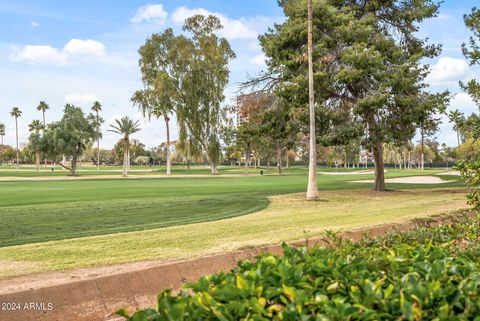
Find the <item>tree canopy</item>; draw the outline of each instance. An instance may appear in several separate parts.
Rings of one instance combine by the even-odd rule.
[[[213,174],[217,173],[217,166],[220,156],[220,151],[219,131],[224,118],[221,105],[224,99],[224,90],[228,83],[229,76],[228,63],[235,55],[226,39],[218,37],[216,33],[222,28],[219,18],[212,16],[194,15],[186,20],[183,29],[193,36],[189,38],[183,35],[175,36],[172,29],[167,29],[162,33],[152,35],[140,49],[140,65],[142,73],[142,79],[148,92],[134,96],[134,101],[150,110],[152,107],[159,106],[166,110],[174,109],[176,113],[181,140],[189,139],[201,146],[211,166]]]
[[[404,144],[413,137],[422,117],[426,118],[431,110],[440,111],[446,100],[448,93],[430,94],[425,91],[424,81],[429,68],[421,63],[421,59],[438,55],[441,47],[429,44],[423,39],[417,39],[418,23],[437,14],[438,4],[433,1],[353,1],[327,0],[313,2],[314,50],[313,54],[315,98],[317,113],[317,131],[321,140],[325,139],[325,143],[344,144],[357,137],[361,137],[363,145],[374,152],[376,168],[376,190],[385,190],[383,169],[382,148],[383,143]],[[306,37],[307,7],[305,1],[279,0],[287,19],[260,37],[262,48],[268,59],[268,72],[257,79],[245,83],[258,88],[272,90],[299,110],[296,115],[305,118],[308,99],[307,82]],[[335,140],[328,143],[329,137]]]
[[[96,140],[100,134],[96,116],[92,114],[86,116],[80,107],[68,104],[64,108],[64,113],[61,119],[48,125],[42,139],[44,140],[44,151],[50,159],[57,161],[60,165],[60,159],[64,156],[71,159],[71,166],[69,167],[62,165],[70,170],[72,176],[77,175],[77,163],[78,159],[85,150],[87,146]]]

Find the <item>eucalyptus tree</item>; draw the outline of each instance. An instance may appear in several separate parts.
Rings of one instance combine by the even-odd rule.
[[[282,156],[285,148],[287,147],[288,141],[292,134],[294,123],[290,116],[288,105],[284,100],[272,94],[265,96],[262,102],[265,106],[263,108],[260,127],[260,132],[262,136],[267,137],[272,140],[275,149],[277,174],[282,174]],[[310,200],[314,200],[314,198],[307,198]]]
[[[77,164],[78,160],[86,149],[88,145],[92,144],[100,135],[96,120],[95,115],[91,114],[85,115],[81,108],[67,103],[64,108],[62,118],[58,121],[49,124],[46,129],[43,136],[43,151],[50,159],[55,161],[61,166],[70,171],[71,176],[77,176]],[[65,156],[71,160],[71,167],[67,166],[60,161]]]
[[[0,123],[0,133],[1,145],[5,144],[4,143],[5,129],[5,125],[4,123]]]
[[[103,121],[99,115],[99,113],[102,109],[102,105],[99,101],[95,101],[92,106],[91,109],[95,114],[96,118],[97,128],[97,132],[101,134],[101,125],[102,121]],[[97,155],[96,160],[97,170],[99,170],[100,162],[100,140],[101,136],[99,135],[97,139]]]
[[[136,91],[131,99],[134,105],[138,106],[144,117],[146,116],[150,119],[152,116],[158,119],[158,118],[163,117],[165,123],[166,133],[166,143],[165,147],[166,161],[166,174],[169,175],[171,174],[170,128],[169,123],[174,110],[175,103],[173,99],[174,95],[174,88],[171,87],[168,79],[164,73],[159,73],[153,89],[145,89]],[[141,57],[140,61],[145,58]]]
[[[156,89],[170,93],[171,101],[166,106],[172,105],[176,113],[179,130],[184,132],[184,137],[190,138],[201,146],[210,164],[212,174],[218,174],[217,166],[221,155],[219,134],[225,115],[221,106],[224,99],[224,90],[228,83],[229,75],[228,64],[235,56],[227,40],[216,35],[222,28],[220,20],[214,16],[196,15],[186,19],[183,30],[190,34],[189,38],[182,35],[176,37],[171,29],[166,29],[163,33],[153,34],[139,50],[141,58],[140,65],[144,85],[146,89]]]
[[[42,140],[40,134],[45,128],[43,124],[40,120],[34,120],[28,125],[30,133],[29,140],[29,141],[31,149],[35,152],[35,157],[36,171],[39,171],[40,167],[40,153],[42,149]]]
[[[123,118],[115,120],[115,124],[110,125],[111,129],[109,131],[122,135],[124,145],[123,169],[122,173],[125,178],[128,174],[128,171],[130,163],[130,136],[136,132],[140,131],[139,120],[135,121],[127,117],[123,117]]]
[[[373,151],[375,162],[375,191],[385,191],[383,143],[403,144],[413,137],[423,111],[420,107],[429,106],[422,102],[425,98],[422,93],[425,87],[424,80],[428,73],[428,67],[422,63],[422,58],[431,58],[439,54],[440,48],[418,38],[417,34],[419,22],[438,14],[438,4],[430,0],[383,1],[379,0],[359,1],[322,0],[313,2],[313,30],[322,37],[314,38],[313,62],[317,140],[322,142],[324,136],[331,136],[337,145],[345,144],[352,139],[362,137],[362,145]],[[308,21],[307,1],[281,0],[281,5],[287,18],[284,23],[276,25],[260,38],[262,48],[268,59],[268,71],[257,78],[285,99],[294,107],[306,112],[297,112],[298,116],[308,114],[306,106],[309,106],[308,55],[307,37],[305,25]],[[446,93],[441,93],[442,97],[428,97],[433,101],[441,100]]]
[[[10,113],[11,116],[15,118],[16,134],[16,160],[17,170],[19,166],[19,148],[18,129],[18,118],[21,117],[22,113],[18,107],[13,107]]]
[[[190,169],[190,164],[194,162],[198,162],[202,161],[203,157],[202,148],[196,140],[192,139],[186,132],[185,127],[180,127],[179,138],[175,146],[175,149],[178,156],[180,156],[187,166],[187,169]]]

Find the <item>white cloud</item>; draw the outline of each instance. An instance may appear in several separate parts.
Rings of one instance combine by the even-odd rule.
[[[27,45],[21,49],[15,48],[14,50],[13,59],[17,61],[25,61],[33,64],[38,63],[42,64],[44,63],[48,64],[49,63],[59,65],[66,65],[68,58],[66,54],[51,46],[47,45]]]
[[[478,109],[476,105],[472,99],[467,93],[461,92],[456,94],[450,103],[450,110],[455,110],[457,109],[467,115],[472,114],[470,113],[478,112]]]
[[[263,54],[259,54],[252,58],[250,61],[252,64],[260,66],[264,66],[265,64],[266,59],[267,59],[265,55]]]
[[[129,20],[133,23],[138,24],[144,22],[154,22],[162,25],[165,23],[168,13],[164,9],[162,4],[149,4],[151,5],[146,5],[138,8],[138,9],[134,16]]]
[[[30,25],[32,29],[34,29],[38,27],[39,27],[39,23],[35,21],[31,21]]]
[[[93,94],[89,93],[83,94],[73,93],[69,93],[71,94],[66,94],[64,97],[64,102],[67,103],[78,105],[86,107],[90,107],[91,104],[95,101],[99,100],[97,96]]]
[[[77,39],[72,39],[60,50],[49,45],[27,45],[20,48],[14,47],[11,56],[14,61],[22,61],[34,64],[44,64],[65,65],[73,62],[72,59],[73,57],[77,58],[81,57],[85,58],[92,57],[100,57],[105,55],[106,51],[105,46],[101,43],[97,41],[89,39],[85,40]]]
[[[72,39],[63,47],[63,52],[69,55],[94,56],[104,56],[106,51],[105,46],[101,43],[97,41],[89,39],[85,40],[77,39]]]
[[[459,80],[463,80],[470,77],[471,70],[468,64],[464,59],[460,59],[448,57],[441,57],[437,62],[437,63],[431,66],[431,71],[427,78],[426,77],[426,82],[433,86],[450,85],[457,84]]]
[[[205,9],[201,8],[190,9],[185,7],[180,7],[175,10],[172,16],[173,22],[177,24],[183,24],[186,19],[192,16],[197,14],[206,15],[214,15],[218,17],[222,24],[223,28],[220,33],[223,36],[231,40],[236,39],[253,39],[257,38],[258,33],[254,28],[250,26],[248,21],[244,18],[238,19],[231,19],[222,14],[209,11]]]

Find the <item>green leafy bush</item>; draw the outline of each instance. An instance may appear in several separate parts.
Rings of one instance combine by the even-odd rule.
[[[467,196],[468,204],[473,206],[475,210],[480,210],[480,160],[476,160],[478,161],[473,161],[469,162],[465,161],[459,163],[456,167],[460,172],[463,179],[470,191]]]
[[[423,226],[405,233],[399,233],[355,243],[331,236],[326,239],[332,247],[294,248],[284,245],[284,256],[263,255],[257,258],[255,262],[240,261],[237,268],[228,273],[221,273],[203,277],[196,282],[188,284],[179,294],[173,294],[169,289],[159,294],[157,308],[138,311],[130,317],[124,309],[116,312],[131,321],[190,320],[355,320],[480,320],[480,222],[478,218],[465,218],[455,223],[431,228]]]

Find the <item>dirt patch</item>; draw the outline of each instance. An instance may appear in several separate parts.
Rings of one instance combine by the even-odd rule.
[[[403,177],[386,179],[385,182],[388,183],[414,184],[438,184],[454,182],[455,181],[447,181],[443,180],[439,177],[433,176],[413,176],[411,177]],[[354,181],[350,181],[350,182],[355,183],[374,183],[374,180],[358,180]]]

